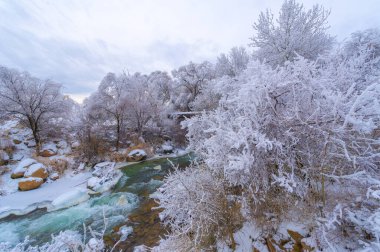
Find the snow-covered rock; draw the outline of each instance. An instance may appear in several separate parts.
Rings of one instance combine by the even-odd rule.
[[[76,188],[63,194],[58,197],[52,201],[50,206],[48,207],[48,211],[52,211],[56,210],[70,207],[81,203],[88,200],[90,197],[87,189],[80,188]]]
[[[96,191],[96,189],[100,183],[101,181],[101,179],[97,177],[91,177],[87,182],[87,187],[92,190],[95,191]]]
[[[36,177],[40,178],[45,179],[48,177],[48,173],[44,165],[40,163],[35,163],[37,164],[33,164],[28,168],[27,169],[24,174],[24,177],[28,178],[29,177]]]
[[[133,232],[133,228],[129,226],[121,226],[118,233],[121,235],[120,239],[121,241],[125,241],[128,237]]]
[[[93,237],[88,242],[85,247],[84,252],[88,252],[103,251],[105,247],[104,243],[102,239],[98,239]]]
[[[32,190],[37,188],[43,183],[43,179],[34,177],[28,177],[30,178],[25,178],[21,179],[18,183],[18,186],[19,190],[23,191],[27,191]]]
[[[16,145],[18,145],[22,143],[22,141],[16,138],[17,139],[13,139],[13,143]]]
[[[49,178],[54,181],[58,179],[59,178],[59,174],[56,172],[54,172],[50,174]]]
[[[87,188],[91,189],[93,191],[100,193],[110,190],[111,188],[115,186],[121,177],[122,176],[122,172],[116,169],[115,168],[115,163],[113,162],[101,162],[103,163],[99,163],[94,166],[94,170],[92,173],[93,177],[88,180],[87,184]]]
[[[36,147],[36,142],[33,140],[31,140],[29,141],[23,143],[29,148],[33,148]]]
[[[143,160],[147,157],[147,155],[145,151],[141,149],[135,149],[128,153],[127,157],[127,161],[130,162],[137,162]]]
[[[34,164],[39,163],[35,160],[30,158],[26,158],[21,161],[12,173],[11,176],[11,178],[15,179],[16,178],[20,178],[24,176],[24,174],[29,167]]]
[[[169,154],[173,152],[174,148],[170,143],[171,142],[165,142],[161,147],[163,151],[164,154]]]
[[[92,173],[92,175],[98,177],[102,177],[102,176],[107,174],[108,172],[108,170],[112,170],[114,168],[115,164],[114,162],[103,162],[96,164],[93,169],[95,170]]]
[[[58,151],[56,145],[52,143],[45,145],[42,147],[40,152],[39,155],[43,157],[50,157],[56,155]]]
[[[66,141],[62,140],[58,142],[56,146],[56,147],[60,149],[64,149],[68,147],[68,145]]]
[[[71,144],[71,148],[75,149],[79,147],[80,146],[80,142],[78,141],[76,141]]]
[[[79,167],[78,165],[78,170],[81,171],[83,171],[85,168],[85,163],[80,163]]]

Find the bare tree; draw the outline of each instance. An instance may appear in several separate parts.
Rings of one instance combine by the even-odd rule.
[[[13,115],[26,122],[26,125],[31,129],[36,145],[36,150],[38,154],[41,146],[41,132],[46,124],[47,124],[56,118],[60,118],[60,113],[64,112],[66,107],[65,99],[61,92],[61,85],[55,83],[49,80],[41,80],[33,77],[27,72],[21,73],[15,70],[9,69],[4,67],[0,67],[0,110],[6,115]]]
[[[121,135],[124,127],[127,105],[125,101],[125,98],[127,94],[126,85],[125,86],[126,75],[117,76],[113,73],[108,73],[103,79],[100,84],[97,91],[90,97],[89,101],[89,110],[92,114],[96,114],[99,119],[102,118],[106,120],[110,118],[111,120],[111,124],[115,126],[116,138],[115,145],[117,151],[120,146]]]

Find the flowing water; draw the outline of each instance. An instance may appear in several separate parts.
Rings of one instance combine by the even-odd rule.
[[[32,245],[38,245],[50,241],[52,234],[57,234],[61,231],[68,230],[75,230],[83,233],[83,224],[99,231],[104,228],[103,214],[107,220],[107,230],[104,239],[109,248],[118,240],[120,236],[117,232],[121,226],[132,226],[133,232],[125,242],[120,243],[119,247],[125,251],[132,251],[134,246],[140,245],[144,244],[148,246],[154,246],[166,230],[162,227],[158,217],[159,210],[151,208],[157,206],[155,202],[149,197],[162,183],[162,179],[172,168],[171,162],[180,167],[185,167],[191,162],[191,154],[180,157],[147,161],[128,166],[121,169],[124,175],[112,191],[99,196],[94,196],[88,201],[69,208],[52,212],[46,212],[46,210],[38,210],[23,216],[15,216],[9,217],[0,221],[0,242],[9,242],[14,245],[24,240],[28,234],[32,240]]]

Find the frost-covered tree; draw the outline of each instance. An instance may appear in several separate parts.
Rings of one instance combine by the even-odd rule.
[[[205,85],[207,85],[210,80],[214,78],[214,70],[212,64],[206,61],[205,62],[198,64],[191,62],[188,65],[182,66],[179,69],[171,71],[175,80],[176,85],[174,88],[175,95],[174,99],[174,103],[179,110],[186,111],[192,111],[193,102],[196,98],[202,91]]]
[[[15,70],[4,67],[0,67],[0,110],[6,115],[13,115],[17,117],[21,120],[31,129],[36,146],[37,153],[39,152],[42,142],[42,138],[41,134],[45,131],[48,125],[56,120],[60,119],[70,106],[68,106],[68,101],[62,94],[60,85],[49,80],[41,80],[31,76],[29,73],[25,72],[22,73]]]
[[[153,116],[153,106],[151,97],[153,96],[149,87],[148,77],[139,73],[135,73],[135,74],[129,77],[127,83],[127,87],[129,95],[126,99],[126,103],[128,104],[128,120],[129,126],[136,131],[139,136],[142,136],[143,129],[147,124]]]
[[[345,57],[352,57],[356,55],[365,55],[367,58],[366,62],[373,62],[372,60],[380,57],[380,29],[368,29],[363,31],[357,31],[351,35],[351,39],[347,41],[344,45],[344,53]],[[380,68],[380,62],[374,62],[375,64],[370,67],[376,67]],[[368,53],[364,54],[361,52],[365,51]]]
[[[109,121],[113,126],[114,124],[116,138],[115,143],[116,150],[118,150],[120,146],[120,141],[125,121],[126,115],[127,106],[126,101],[127,94],[126,83],[126,77],[123,75],[117,76],[113,73],[108,73],[103,79],[100,84],[97,91],[91,96],[89,101],[89,105],[91,109],[91,113],[96,114],[99,119],[102,118]]]
[[[247,68],[247,65],[249,61],[249,56],[244,47],[233,47],[230,51],[228,55],[222,54],[218,57],[217,62],[215,66],[216,70],[216,74],[219,76],[227,75],[231,77],[237,76]]]
[[[258,49],[255,53],[256,57],[262,61],[266,61],[273,66],[281,65],[287,61],[291,61],[298,55],[308,59],[316,59],[318,55],[325,53],[331,48],[333,40],[326,32],[328,28],[327,23],[329,12],[322,7],[318,5],[313,6],[311,10],[305,10],[302,4],[297,3],[293,0],[285,0],[281,8],[278,18],[274,20],[274,16],[269,10],[261,13],[257,22],[253,26],[255,33],[251,39],[252,41],[251,45]]]

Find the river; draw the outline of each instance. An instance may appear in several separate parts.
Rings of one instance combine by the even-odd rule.
[[[57,234],[61,231],[68,230],[74,230],[83,233],[83,223],[94,230],[101,231],[104,227],[103,214],[108,222],[104,239],[108,247],[112,247],[119,238],[118,229],[122,226],[133,227],[133,233],[129,236],[127,240],[118,245],[118,249],[123,249],[123,251],[133,251],[133,247],[143,244],[150,247],[156,245],[161,237],[165,234],[165,228],[162,226],[158,217],[159,210],[151,208],[157,206],[153,199],[149,197],[162,183],[163,178],[172,168],[172,163],[182,168],[188,165],[192,157],[191,155],[186,155],[181,157],[169,158],[170,162],[165,158],[147,161],[127,166],[121,169],[123,175],[113,190],[98,196],[92,196],[88,201],[72,207],[52,212],[48,212],[44,209],[37,210],[24,216],[11,216],[4,219],[0,220],[0,242],[9,242],[14,245],[24,240],[26,236],[30,237],[32,245],[40,245],[50,241],[52,234]]]

